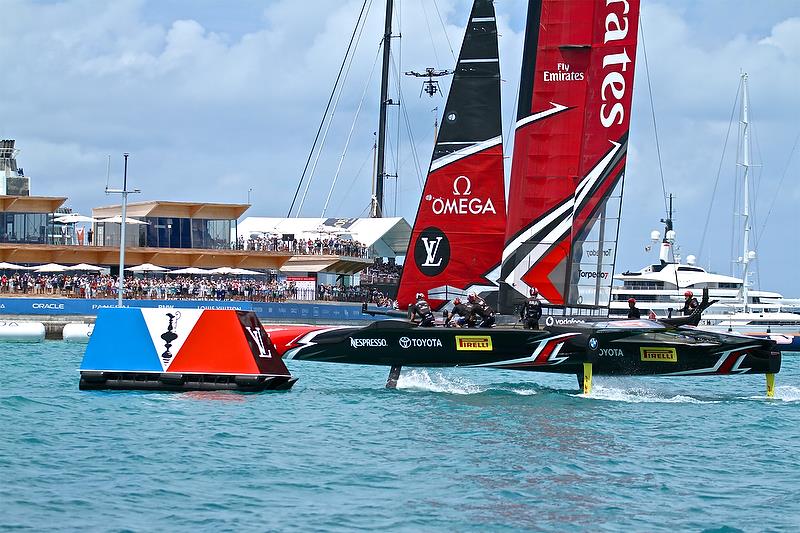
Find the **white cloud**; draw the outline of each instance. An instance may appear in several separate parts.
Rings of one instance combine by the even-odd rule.
[[[278,215],[286,212],[361,4],[359,0],[341,2],[280,0],[268,2],[256,16],[235,1],[225,6],[225,21],[194,3],[174,3],[171,12],[164,2],[69,0],[52,3],[5,0],[0,50],[4,59],[4,84],[0,91],[0,136],[17,139],[23,151],[19,160],[33,178],[33,193],[71,196],[72,205],[84,211],[109,201],[103,197],[107,153],[114,154],[113,173],[119,178],[122,151],[131,151],[131,178],[147,198],[242,202],[252,186],[253,214]],[[735,16],[716,9],[713,16],[695,17],[704,7],[691,2],[645,3],[643,13],[667,188],[678,195],[678,224],[686,252],[694,252],[708,207],[740,69],[748,70],[763,167],[762,199],[765,204],[775,188],[798,128],[797,81],[800,77],[800,19],[769,15],[786,11],[771,4],[737,6]],[[631,150],[623,218],[621,267],[635,267],[644,261],[640,245],[663,214],[642,51],[637,66]],[[374,2],[368,22],[307,205],[308,213],[319,212],[375,57],[382,29],[382,2]],[[341,215],[358,215],[369,200],[372,135],[377,126],[377,83],[374,77],[333,201]],[[432,4],[413,1],[402,3],[402,71],[452,67],[452,59]],[[516,97],[526,1],[497,1],[505,120],[511,120]],[[444,108],[444,98],[419,98],[419,81],[403,78],[403,96],[422,167],[427,167],[433,128],[433,107]],[[402,127],[398,211],[411,218],[420,193]],[[797,158],[774,207],[770,227],[787,227],[797,200]],[[450,40],[457,54],[470,1],[438,0]],[[762,261],[800,263],[800,242],[788,243],[775,231],[762,242]],[[711,229],[721,236],[730,224],[730,185],[721,186]],[[800,295],[800,284],[778,269],[775,281]],[[724,247],[715,243],[715,265],[726,264]],[[396,145],[397,130],[393,127],[389,138]]]

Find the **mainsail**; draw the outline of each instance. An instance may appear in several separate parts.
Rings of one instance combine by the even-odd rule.
[[[508,312],[535,286],[545,304],[565,307],[608,306],[613,275],[631,109],[639,8],[639,0],[529,0],[509,198],[508,221],[500,280],[501,309]]]
[[[496,285],[486,278],[487,274],[499,268],[505,233],[506,214],[501,134],[500,79],[495,12],[492,0],[475,0],[466,31],[444,113],[442,126],[435,144],[431,164],[410,240],[398,293],[398,302],[402,309],[414,301],[415,292],[423,292],[435,310],[448,301],[469,291],[497,290]]]

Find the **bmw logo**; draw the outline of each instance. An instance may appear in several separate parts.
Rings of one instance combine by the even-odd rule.
[[[596,350],[598,347],[598,340],[595,338],[593,337],[589,339],[589,348],[592,350]]]
[[[411,346],[411,342],[410,338],[406,337],[402,337],[399,339],[399,343],[402,348],[405,349],[409,348]]]

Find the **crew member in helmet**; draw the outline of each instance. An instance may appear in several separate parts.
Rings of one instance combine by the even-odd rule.
[[[538,322],[542,314],[541,304],[538,298],[538,291],[534,286],[530,290],[530,296],[523,305],[520,311],[520,316],[526,329],[538,330],[540,326]]]
[[[684,293],[685,301],[682,311],[685,316],[692,316],[691,320],[688,321],[688,325],[698,326],[702,315],[699,311],[699,304],[696,298],[693,297],[693,292],[688,290]]]
[[[496,320],[494,310],[481,298],[474,292],[469,294],[468,300],[472,306],[470,319],[476,323],[477,327],[486,328],[494,326]]]
[[[692,314],[699,305],[697,299],[693,297],[693,291],[688,290],[684,293],[685,299],[684,305],[682,311],[684,316],[688,316]]]
[[[454,304],[453,308],[448,314],[445,324],[454,327],[472,327],[469,320],[471,315],[471,305],[467,303],[462,302],[460,298],[456,297],[453,302]],[[453,321],[454,317],[458,317],[454,323]]]
[[[633,298],[629,298],[628,301],[629,306],[628,315],[628,319],[641,319],[641,314],[640,310],[636,306],[636,300]]]
[[[429,305],[425,299],[423,293],[416,293],[416,302],[409,307],[411,321],[419,320],[419,327],[431,327],[435,326],[435,317]]]

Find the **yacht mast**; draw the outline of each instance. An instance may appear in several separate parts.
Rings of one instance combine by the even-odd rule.
[[[743,222],[744,226],[743,231],[743,252],[741,260],[742,266],[742,289],[743,311],[748,313],[749,300],[748,296],[749,282],[749,264],[751,260],[755,259],[755,253],[749,249],[749,236],[751,228],[749,201],[749,183],[751,162],[750,161],[750,145],[749,102],[747,81],[748,77],[747,73],[741,73],[743,87],[742,96],[742,116],[741,121],[743,133],[742,139],[743,147],[743,160],[741,165],[744,169],[743,182]]]
[[[377,168],[375,186],[375,194],[371,211],[371,217],[383,217],[384,179],[385,175],[385,154],[387,111],[388,105],[393,103],[388,97],[388,88],[391,52],[393,0],[386,0],[385,30],[383,41],[383,62],[380,101],[380,112],[377,151]]]

